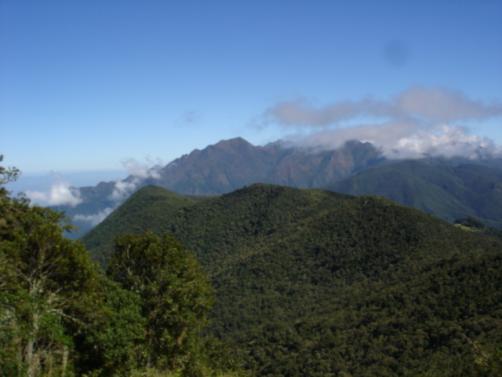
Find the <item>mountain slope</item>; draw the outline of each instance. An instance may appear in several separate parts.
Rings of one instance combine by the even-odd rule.
[[[112,243],[109,235],[115,235],[127,233],[140,233],[146,229],[161,233],[163,230],[163,226],[177,211],[187,208],[205,199],[200,197],[181,196],[158,187],[151,186],[147,186],[136,193],[125,203],[110,214],[110,215],[100,226],[93,229],[92,235],[89,235],[84,238],[87,247],[92,250],[96,249],[103,250],[108,249]],[[104,255],[100,251],[96,255]],[[100,260],[104,263],[104,258]]]
[[[218,197],[208,198],[197,202],[147,187],[139,191],[120,208],[120,217],[111,216],[83,238],[96,258],[108,253],[114,235],[123,231],[153,230],[172,233],[194,252],[212,278],[217,300],[213,313],[212,333],[236,345],[234,351],[243,358],[248,369],[261,376],[303,376],[350,375],[365,376],[408,375],[483,375],[499,367],[496,348],[502,344],[502,245],[499,240],[460,229],[415,210],[396,205],[387,200],[369,197],[351,197],[321,190],[302,190],[266,185],[255,185]],[[480,353],[486,356],[486,363],[477,365]]]
[[[354,172],[378,163],[383,159],[378,150],[369,143],[349,142],[339,149],[327,151],[315,151],[292,147],[288,147],[280,143],[273,143],[262,147],[253,145],[241,138],[221,141],[202,150],[197,150],[172,162],[160,170],[160,178],[149,180],[149,183],[158,185],[179,193],[201,195],[226,193],[253,183],[269,183],[285,185],[296,187],[322,187],[329,183],[348,176]]]
[[[351,142],[336,150],[326,151],[317,151],[294,147],[290,147],[278,142],[262,146],[255,146],[241,138],[220,141],[201,150],[196,150],[173,161],[162,168],[151,169],[140,176],[130,176],[119,182],[102,182],[93,187],[83,187],[78,189],[82,202],[75,206],[59,206],[54,209],[65,212],[79,229],[75,236],[82,236],[137,189],[147,185],[156,185],[178,193],[192,195],[210,195],[226,193],[253,183],[271,183],[299,187],[323,187],[334,181],[339,180],[368,167],[381,163],[383,159],[379,151],[369,143]]]
[[[502,228],[502,170],[467,162],[457,164],[450,161],[438,159],[432,160],[420,160],[400,161],[372,168],[359,173],[342,181],[333,184],[329,187],[336,191],[354,195],[380,195],[405,205],[414,207],[442,218],[451,222],[459,218],[470,216],[478,218],[488,225],[495,227]]]
[[[229,192],[254,183],[268,183],[303,188],[324,188],[356,195],[366,194],[381,195],[404,204],[432,213],[449,221],[470,216],[478,217],[489,225],[502,228],[501,196],[502,172],[499,159],[472,160],[431,158],[409,161],[386,160],[372,144],[352,141],[335,150],[314,150],[291,146],[278,142],[256,147],[240,137],[222,141],[178,158],[162,168],[153,168],[139,176],[130,176],[122,181],[101,183],[94,187],[83,187],[78,190],[83,201],[75,207],[62,206],[56,208],[65,212],[81,230],[75,236],[82,235],[94,226],[136,190],[147,185],[156,185],[181,194],[198,195],[215,195]]]

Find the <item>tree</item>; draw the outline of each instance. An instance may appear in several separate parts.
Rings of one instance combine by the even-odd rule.
[[[133,370],[137,369],[142,365],[142,361],[146,358],[144,346],[145,340],[145,335],[144,331],[145,321],[141,313],[141,300],[139,296],[122,288],[116,283],[101,275],[101,289],[98,300],[100,304],[92,321],[87,324],[85,331],[78,334],[75,340],[75,348],[77,352],[77,372],[84,375],[90,373],[101,376],[130,376]]]
[[[72,332],[81,331],[85,324],[84,318],[92,312],[93,296],[97,289],[96,283],[98,274],[87,253],[81,244],[64,238],[61,223],[62,215],[51,210],[29,205],[22,201],[17,201],[4,196],[0,203],[0,217],[3,221],[0,227],[0,259],[4,273],[0,279],[1,297],[2,339],[10,339],[9,345],[16,353],[18,370],[25,370],[28,377],[39,376],[43,371],[66,373],[70,366],[70,355],[72,344]]]
[[[0,347],[0,372],[7,376],[23,375],[34,377],[44,374],[65,376],[73,367],[72,358],[73,338],[75,334],[84,330],[88,318],[92,317],[96,302],[94,298],[99,287],[97,284],[99,273],[82,244],[64,238],[63,215],[52,210],[30,205],[26,199],[12,199],[6,189],[1,186],[0,191]],[[18,176],[18,169],[0,167],[0,184],[5,184]]]
[[[110,278],[119,283],[122,287],[139,295],[142,300],[142,313],[146,321],[146,348],[148,356],[145,362],[145,367],[154,367],[166,370],[183,370],[187,367],[197,351],[197,341],[200,331],[206,322],[207,315],[212,303],[212,290],[196,259],[190,254],[172,237],[167,235],[160,237],[150,232],[143,235],[127,235],[117,239],[114,252],[111,257],[107,273]]]
[[[16,180],[19,174],[19,169],[18,169],[14,167],[5,167],[0,165],[0,185],[4,185],[9,182]],[[3,160],[3,155],[0,155],[0,164]],[[5,188],[1,188],[3,191],[5,196]]]
[[[141,312],[141,300],[136,293],[127,291],[107,278],[97,264],[92,262],[88,253],[79,242],[66,239],[62,234],[68,227],[62,225],[65,220],[63,214],[44,208],[31,205],[28,200],[21,198],[11,198],[7,190],[0,186],[0,376],[68,376],[74,373],[98,376],[126,376],[146,358],[144,354],[144,319]],[[18,175],[17,169],[0,167],[0,184],[6,184]]]

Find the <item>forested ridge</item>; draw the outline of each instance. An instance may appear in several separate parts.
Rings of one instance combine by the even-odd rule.
[[[195,253],[215,288],[215,305],[210,316],[209,333],[233,345],[248,370],[259,376],[395,376],[496,376],[501,372],[502,318],[502,245],[500,239],[485,230],[454,226],[418,211],[397,205],[385,199],[372,197],[352,197],[321,190],[303,190],[267,185],[254,185],[225,195],[196,201],[153,187],[146,187],[138,192],[111,216],[83,239],[95,258],[105,262],[114,236],[123,232],[149,230],[172,234]]]
[[[483,165],[483,161],[459,161],[443,159],[423,159],[421,160],[406,160],[389,163],[367,169],[341,181],[332,183],[329,187],[335,191],[355,195],[379,195],[408,206],[416,208],[452,222],[461,217],[471,216],[480,219],[487,225],[502,229],[502,171],[499,164]]]

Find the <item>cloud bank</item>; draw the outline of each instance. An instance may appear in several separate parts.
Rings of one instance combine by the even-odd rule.
[[[71,207],[74,207],[82,202],[79,190],[76,188],[71,187],[69,183],[62,181],[58,181],[53,184],[48,192],[34,191],[26,191],[25,193],[28,198],[32,201],[39,204],[52,206],[67,205]]]
[[[85,191],[81,192],[79,188],[72,187],[69,183],[59,177],[56,177],[50,188],[46,191],[26,190],[25,195],[34,203],[46,206],[68,206],[74,208],[77,213],[71,216],[74,220],[88,223],[93,226],[97,225],[102,221],[129,196],[140,187],[145,180],[161,178],[159,171],[162,165],[162,161],[147,159],[144,163],[133,159],[128,159],[121,162],[128,173],[128,178],[113,181],[111,192],[108,197],[110,203],[108,207],[95,213],[78,213],[81,209],[80,205],[85,205],[86,201]]]
[[[95,226],[103,221],[115,208],[116,207],[108,207],[98,212],[97,213],[88,215],[78,214],[73,216],[73,220],[77,221],[86,222],[93,226]]]
[[[276,124],[303,134],[290,137],[294,143],[315,147],[333,148],[353,139],[371,142],[380,147],[387,156],[395,158],[412,157],[420,157],[425,155],[462,156],[474,158],[490,154],[502,153],[501,149],[492,141],[486,138],[470,134],[467,128],[460,125],[465,122],[484,121],[502,116],[502,103],[486,103],[469,98],[461,92],[440,88],[415,87],[404,91],[392,98],[383,100],[368,97],[357,101],[341,101],[323,106],[316,106],[303,99],[280,102],[266,109],[262,117],[264,125]],[[367,123],[353,124],[362,119]]]
[[[436,88],[415,87],[407,90],[389,100],[380,100],[369,98],[356,101],[341,101],[333,104],[322,106],[315,106],[304,99],[280,102],[267,109],[264,114],[265,121],[277,123],[284,126],[295,126],[322,127],[339,124],[343,122],[360,116],[371,117],[379,117],[428,123],[465,121],[472,120],[483,120],[502,115],[502,103],[496,103],[488,104],[470,99],[460,92],[446,89]]]
[[[122,180],[115,181],[112,191],[108,198],[114,203],[110,206],[102,210],[92,214],[77,214],[73,216],[74,221],[87,222],[93,227],[101,222],[116,208],[135,191],[136,191],[145,180],[150,179],[157,179],[161,177],[159,171],[162,165],[160,160],[153,161],[148,159],[143,163],[134,159],[126,159],[122,163],[128,174],[128,177]]]
[[[161,167],[161,162],[157,160],[155,165],[150,159],[145,164],[133,159],[128,159],[122,162],[124,167],[127,171],[129,176],[123,180],[117,180],[110,196],[110,199],[117,202],[120,202],[126,198],[139,187],[142,181],[146,179],[157,179],[161,177],[159,171]]]

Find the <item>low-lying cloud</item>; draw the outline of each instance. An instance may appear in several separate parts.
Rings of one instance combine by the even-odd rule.
[[[303,99],[280,102],[266,109],[262,117],[264,125],[274,124],[300,132],[291,138],[294,143],[314,147],[335,148],[350,140],[368,141],[381,148],[386,155],[393,158],[418,157],[426,155],[461,156],[472,158],[501,153],[501,149],[490,139],[470,134],[468,129],[460,125],[466,122],[483,121],[502,116],[502,102],[487,103],[469,98],[461,92],[440,88],[415,87],[404,91],[392,98],[385,100],[370,98],[354,101],[342,101],[322,106],[316,106]],[[353,124],[362,119],[371,121],[361,124]]]
[[[110,199],[117,202],[121,202],[136,190],[145,179],[157,179],[161,177],[159,172],[161,165],[160,161],[158,161],[154,164],[150,159],[145,164],[133,159],[128,159],[122,162],[125,169],[126,169],[129,175],[126,179],[116,181],[113,191],[110,196]]]
[[[116,180],[114,188],[109,198],[114,201],[120,202],[127,197],[133,192],[134,192],[139,185],[141,181],[139,178],[133,178],[129,180],[125,180],[117,181]]]
[[[338,148],[350,140],[358,140],[364,142],[369,142],[380,148],[385,157],[396,159],[405,158],[421,158],[429,156],[455,157],[460,156],[473,159],[502,155],[502,148],[488,138],[470,134],[464,127],[444,125],[424,130],[412,125],[404,123],[389,123],[381,125],[365,125],[332,130],[324,130],[300,136],[292,136],[289,141],[293,144],[312,148],[331,149]]]
[[[153,161],[149,159],[144,163],[138,161],[133,159],[126,159],[122,163],[128,174],[128,177],[124,179],[115,181],[112,191],[108,198],[114,203],[110,206],[102,210],[92,214],[77,214],[73,216],[73,219],[77,221],[86,222],[93,226],[97,225],[101,222],[116,208],[135,191],[139,188],[144,181],[148,179],[156,179],[160,178],[159,170],[161,165],[161,161]]]
[[[82,214],[78,214],[73,216],[73,220],[77,221],[86,222],[90,224],[91,226],[95,226],[102,222],[115,208],[116,207],[108,207],[94,214],[84,215]]]
[[[24,194],[32,201],[38,204],[53,206],[66,205],[74,207],[82,202],[80,195],[80,191],[76,188],[71,187],[69,183],[63,181],[59,181],[54,183],[51,187],[48,192],[34,191],[27,190]]]

